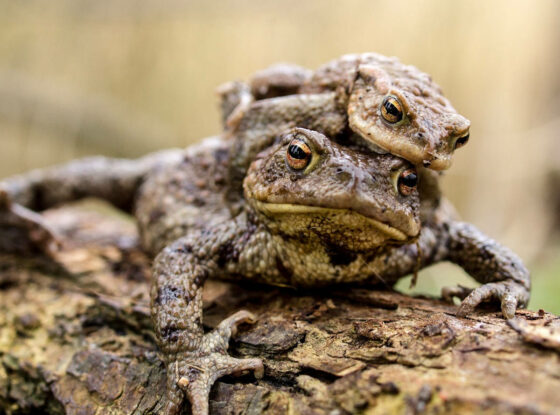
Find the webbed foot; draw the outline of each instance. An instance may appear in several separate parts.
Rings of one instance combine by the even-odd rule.
[[[26,253],[36,251],[42,252],[52,257],[54,253],[58,251],[60,244],[55,232],[39,214],[16,203],[13,203],[8,194],[4,191],[0,189],[0,228],[2,231],[0,234],[0,251],[9,252]]]
[[[250,312],[242,310],[236,313],[221,322],[215,330],[203,336],[197,349],[170,356],[167,365],[167,388],[166,405],[163,413],[170,415],[180,413],[182,403],[185,394],[191,403],[191,410],[193,415],[204,415],[209,413],[209,396],[212,385],[218,378],[230,374],[237,374],[253,370],[256,378],[260,378],[264,373],[263,362],[259,359],[239,359],[228,356],[227,351],[230,337],[235,334],[238,325],[242,323],[252,323],[256,320]]]
[[[529,290],[520,283],[510,280],[505,281],[487,283],[475,289],[470,289],[462,286],[454,287],[445,287],[442,291],[442,297],[447,300],[451,300],[453,296],[460,298],[462,302],[457,312],[458,317],[463,317],[473,312],[476,307],[483,302],[497,299],[500,303],[503,316],[507,319],[513,318],[517,308],[524,308],[528,303],[530,296]]]

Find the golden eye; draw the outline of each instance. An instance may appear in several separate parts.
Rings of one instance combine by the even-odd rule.
[[[417,185],[418,181],[418,176],[416,170],[411,168],[412,169],[407,169],[401,172],[398,178],[397,185],[399,193],[404,196],[408,196],[413,192]]]
[[[389,123],[394,124],[400,122],[404,117],[402,104],[398,98],[394,96],[390,95],[385,97],[381,105],[381,113],[383,118]]]
[[[310,148],[305,141],[299,138],[294,138],[290,143],[287,150],[287,161],[290,167],[297,170],[301,170],[308,166],[310,161],[312,157],[312,152]]]
[[[453,148],[454,150],[463,146],[468,142],[470,135],[469,133],[466,134],[456,139]]]

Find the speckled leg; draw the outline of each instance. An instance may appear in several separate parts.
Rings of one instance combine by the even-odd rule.
[[[242,82],[237,81],[233,81],[220,86],[217,91],[220,97],[220,104],[222,123],[224,129],[228,128],[233,128],[248,109],[250,105],[254,100],[248,85]]]
[[[177,162],[182,159],[183,150],[169,150],[151,154],[136,160],[114,159],[103,157],[91,157],[48,168],[36,170],[0,181],[0,250],[5,252],[30,253],[40,251],[50,256],[60,246],[54,232],[37,212],[68,202],[87,197],[99,197],[126,211],[131,211],[138,188],[147,173],[158,166]]]
[[[263,375],[263,365],[260,359],[234,359],[227,354],[228,343],[238,324],[255,321],[253,315],[246,311],[239,311],[225,320],[212,332],[204,335],[202,325],[202,287],[206,278],[219,275],[233,253],[229,250],[233,247],[243,248],[238,241],[238,236],[246,235],[246,231],[237,229],[235,220],[197,236],[181,238],[163,250],[155,259],[153,271],[153,283],[151,292],[152,308],[152,317],[159,347],[166,363],[168,379],[165,414],[178,414],[185,394],[190,399],[193,415],[208,414],[208,398],[212,384],[220,377],[229,374],[253,370],[258,378]]]
[[[463,317],[470,313],[482,302],[495,299],[501,303],[502,313],[507,318],[513,317],[517,308],[526,306],[530,296],[530,275],[520,259],[512,252],[486,236],[473,226],[467,223],[452,221],[444,221],[437,224],[425,224],[417,243],[389,250],[388,254],[377,259],[375,270],[377,275],[381,275],[385,281],[395,281],[404,276],[431,264],[443,261],[450,261],[460,266],[475,279],[485,285],[473,289],[462,287],[443,287],[441,296],[450,302],[454,296],[463,300],[457,314]]]
[[[65,203],[87,197],[95,197],[105,200],[120,209],[127,211],[131,210],[138,188],[147,174],[159,166],[177,163],[183,158],[183,150],[174,149],[150,154],[146,156],[135,160],[119,159],[104,157],[90,157],[43,169],[34,170],[24,174],[7,178],[0,181],[0,190],[6,193],[11,201],[34,211],[41,211]]]
[[[458,315],[464,316],[472,312],[480,303],[494,299],[500,302],[503,315],[508,319],[513,317],[517,308],[526,306],[530,297],[530,274],[518,256],[511,251],[484,235],[472,225],[460,222],[451,222],[448,226],[448,254],[447,259],[459,265],[478,281],[485,284],[473,290],[464,298],[458,311]],[[456,293],[461,297],[466,294],[466,290],[454,291],[447,291],[447,297]]]

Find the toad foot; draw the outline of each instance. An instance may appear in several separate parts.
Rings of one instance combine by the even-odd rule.
[[[209,396],[212,385],[220,377],[231,374],[239,374],[253,370],[256,378],[261,378],[264,373],[263,362],[259,359],[239,359],[231,357],[226,352],[230,337],[236,333],[237,326],[242,323],[254,323],[256,318],[250,313],[244,310],[238,312],[221,322],[216,329],[202,338],[198,348],[169,357],[170,359],[167,365],[168,376],[166,405],[163,412],[167,415],[174,415],[179,413],[184,396],[185,394],[191,403],[191,410],[193,415],[206,415],[209,411]]]
[[[503,316],[507,319],[513,318],[518,307],[525,307],[529,300],[530,295],[528,289],[521,284],[510,280],[485,284],[475,289],[471,290],[464,287],[457,287],[453,289],[446,288],[442,290],[442,295],[445,299],[449,299],[454,296],[461,298],[463,300],[457,312],[458,317],[464,317],[472,313],[477,306],[483,302],[489,301],[494,299],[500,302]]]

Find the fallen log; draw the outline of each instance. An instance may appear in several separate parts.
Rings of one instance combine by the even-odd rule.
[[[205,286],[204,326],[209,330],[238,309],[248,309],[259,318],[256,324],[242,326],[230,345],[230,354],[241,357],[261,357],[265,363],[265,378],[256,381],[251,374],[220,379],[212,389],[210,413],[338,414],[362,412],[370,414],[467,413],[551,414],[560,412],[560,318],[549,313],[519,310],[515,319],[507,323],[498,311],[483,310],[467,318],[455,318],[456,306],[431,298],[411,297],[392,291],[337,287],[327,290],[299,291],[262,286],[258,287],[211,281]],[[0,255],[0,413],[13,414],[146,414],[159,413],[165,386],[165,370],[154,343],[149,314],[149,259],[139,248],[134,223],[79,207],[66,207],[44,213],[61,235],[65,246],[56,263],[41,257],[28,258]]]

